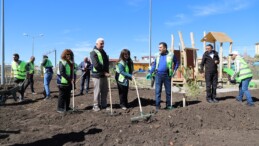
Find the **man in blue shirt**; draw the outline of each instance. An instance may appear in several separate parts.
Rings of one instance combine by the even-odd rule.
[[[166,107],[164,108],[168,109],[172,108],[171,105],[171,79],[174,75],[179,65],[179,63],[175,55],[167,51],[167,44],[164,42],[160,42],[159,45],[159,54],[156,58],[152,67],[150,71],[151,74],[155,73],[155,86],[156,106],[156,110],[160,109],[161,96],[162,86],[164,83],[166,94]]]

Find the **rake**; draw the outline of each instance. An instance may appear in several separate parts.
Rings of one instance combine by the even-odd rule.
[[[138,101],[140,110],[140,116],[132,117],[131,120],[132,122],[137,121],[146,120],[151,119],[149,118],[153,115],[151,114],[144,114],[142,108],[140,99],[138,89],[135,78],[133,78],[133,82],[134,81],[137,94]]]

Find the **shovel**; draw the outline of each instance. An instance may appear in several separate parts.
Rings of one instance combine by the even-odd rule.
[[[135,78],[133,78],[133,82],[134,81],[137,94],[138,101],[140,110],[140,116],[132,117],[131,120],[132,122],[137,121],[146,120],[151,119],[149,118],[153,115],[151,114],[144,114],[142,108],[140,99],[138,89]]]

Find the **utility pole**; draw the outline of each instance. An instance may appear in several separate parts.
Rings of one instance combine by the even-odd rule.
[[[1,71],[1,85],[4,85],[5,83],[5,74],[4,70],[5,64],[5,46],[4,42],[5,44],[4,35],[4,0],[2,0],[2,29],[1,33],[2,31],[1,37],[2,35],[2,56]]]
[[[149,66],[151,66],[151,44],[152,36],[151,38],[152,34],[152,0],[150,0],[150,6],[149,11],[150,9],[149,16]]]

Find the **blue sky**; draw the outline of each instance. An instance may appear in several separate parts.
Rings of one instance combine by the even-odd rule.
[[[58,61],[61,53],[66,47],[72,49],[76,56],[76,62],[80,63],[86,55],[89,57],[89,53],[95,45],[95,40],[99,37],[105,38],[105,49],[110,58],[118,58],[120,51],[124,48],[128,48],[133,56],[139,57],[149,55],[149,0],[5,0],[5,63],[10,64],[12,60],[12,54],[16,52],[20,54],[21,59],[27,61],[32,54],[32,38],[23,36],[23,32],[36,37],[41,33],[45,36],[40,38],[35,38],[34,45],[34,54],[36,58],[36,65],[41,61],[42,55],[55,49],[57,50]],[[195,47],[199,49],[198,55],[201,56],[203,51],[201,39],[204,31],[208,32],[213,31],[226,33],[233,41],[233,50],[237,50],[242,54],[246,48],[248,54],[254,56],[255,48],[255,43],[259,42],[259,21],[258,17],[259,11],[259,0],[212,0],[208,1],[200,0],[183,0],[179,1],[173,0],[152,0],[152,55],[158,51],[158,43],[162,41],[167,42],[171,47],[171,34],[173,34],[175,39],[175,48],[178,48],[179,40],[178,31],[182,32],[186,47],[191,46],[190,37],[190,32],[194,32]],[[229,43],[225,43],[223,46],[225,57],[228,53]],[[54,53],[50,53],[49,57],[54,63]]]

